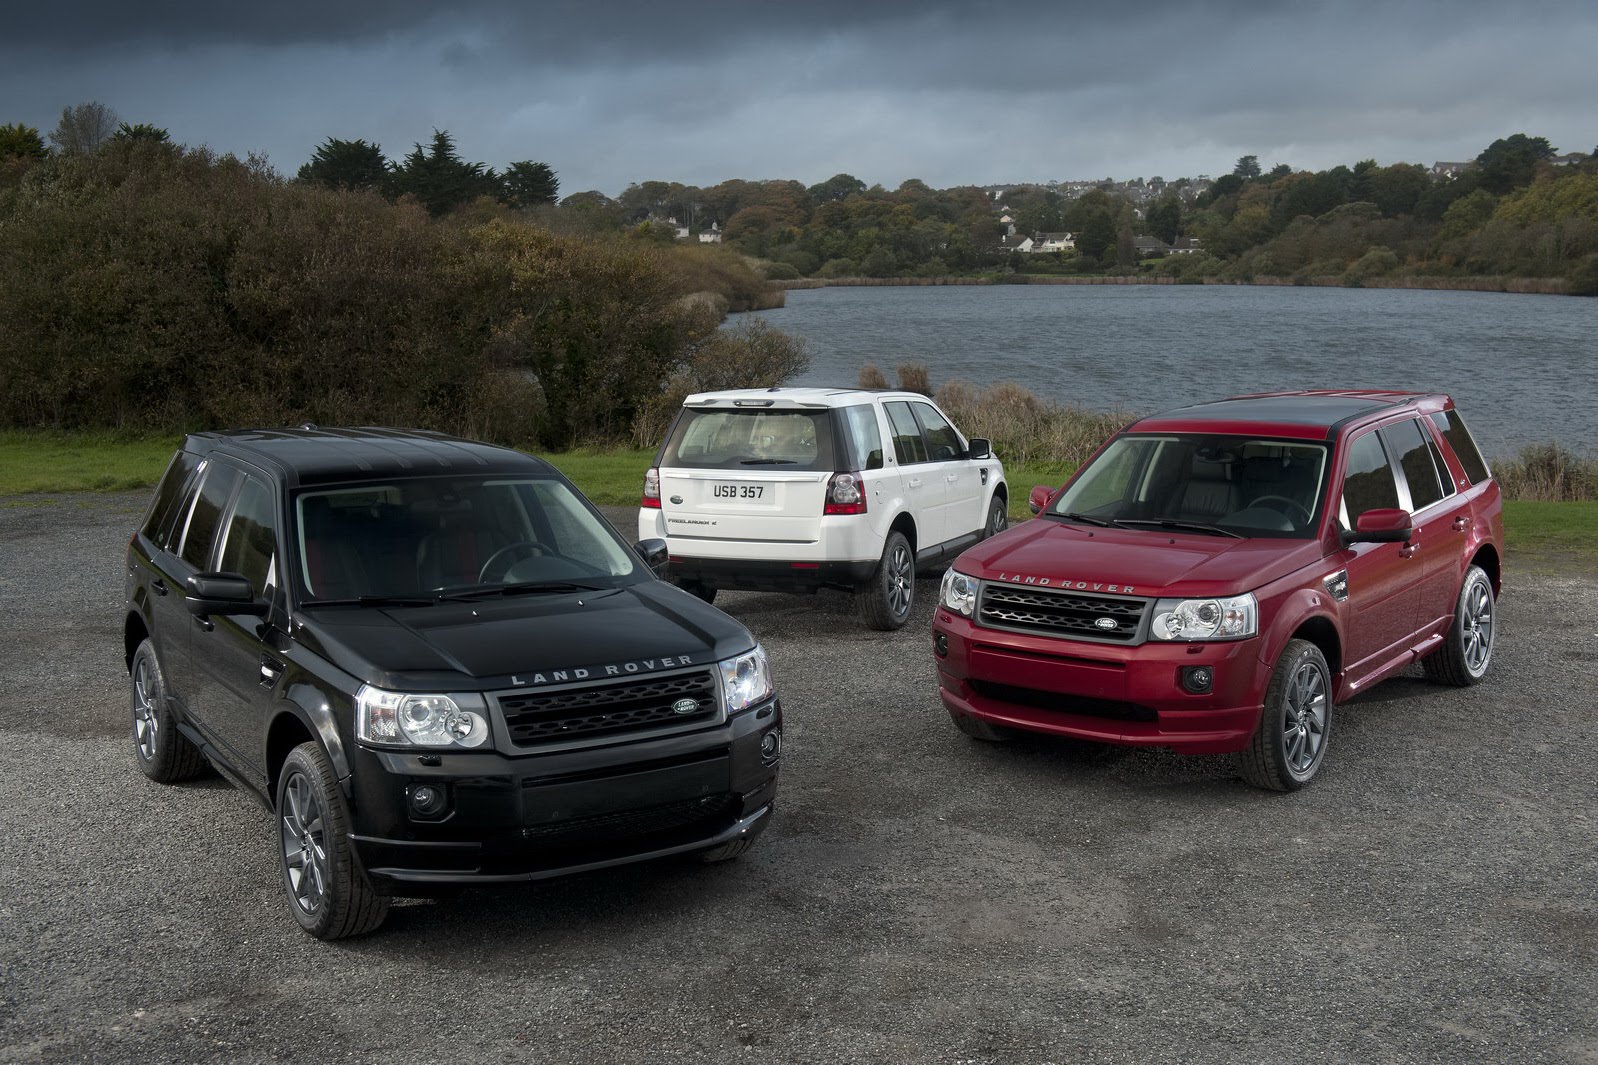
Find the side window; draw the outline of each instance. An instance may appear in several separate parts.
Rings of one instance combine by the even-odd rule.
[[[1415,420],[1410,419],[1382,428],[1379,432],[1391,453],[1395,455],[1408,483],[1412,510],[1419,511],[1443,498],[1441,483],[1428,441],[1429,437]]]
[[[914,405],[914,411],[923,428],[931,461],[950,461],[961,457],[964,447],[956,430],[937,410],[928,404],[918,403]]]
[[[1491,475],[1467,427],[1455,409],[1433,413],[1431,418],[1459,460],[1467,477],[1473,485],[1480,483]]]
[[[265,595],[278,584],[275,560],[277,541],[277,523],[271,489],[266,483],[253,476],[246,476],[237,496],[221,548],[217,569],[224,572],[236,572],[248,579],[257,595]]]
[[[881,469],[884,465],[884,451],[875,408],[869,404],[842,408],[841,412],[854,446],[856,457],[861,469]]]
[[[1344,475],[1342,498],[1342,519],[1346,528],[1352,529],[1359,516],[1370,509],[1399,508],[1399,499],[1394,474],[1378,433],[1370,432],[1352,442]]]
[[[241,476],[237,469],[221,465],[211,464],[205,473],[182,535],[179,557],[197,569],[205,569],[217,536],[220,516]]]
[[[907,402],[889,402],[884,405],[894,434],[894,444],[897,461],[902,465],[927,462],[928,458],[920,428]]]
[[[199,456],[179,449],[172,459],[158,486],[141,528],[141,534],[161,546],[165,547],[163,532],[171,527],[174,515],[180,502],[186,498],[185,489],[199,463]]]

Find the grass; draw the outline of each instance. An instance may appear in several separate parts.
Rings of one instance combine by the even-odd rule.
[[[112,433],[48,434],[9,431],[0,433],[0,497],[52,493],[113,491],[149,488],[158,480],[178,442],[175,437],[127,438]],[[1505,505],[1506,541],[1512,565],[1522,564],[1534,572],[1598,574],[1598,502],[1509,501]],[[643,472],[653,460],[653,450],[585,450],[543,455],[598,505],[635,506],[641,493]],[[1007,464],[1011,521],[1028,519],[1027,497],[1034,484],[1062,485],[1074,468],[1070,463],[1027,462]]]

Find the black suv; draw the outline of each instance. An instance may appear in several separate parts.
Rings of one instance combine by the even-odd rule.
[[[567,479],[545,462],[515,451],[425,432],[307,428],[190,435],[171,463],[128,550],[125,637],[137,761],[148,777],[165,783],[196,775],[208,761],[275,810],[282,879],[294,918],[310,933],[326,940],[369,931],[383,921],[390,896],[438,896],[468,885],[537,879],[681,853],[722,861],[743,852],[771,819],[783,720],[764,651],[737,621],[655,576],[666,560],[663,540],[628,547]]]

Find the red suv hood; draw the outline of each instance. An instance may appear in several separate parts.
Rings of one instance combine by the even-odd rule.
[[[980,578],[1137,596],[1226,596],[1251,591],[1317,561],[1324,555],[1319,541],[1259,538],[1244,539],[1152,529],[1099,528],[1034,518],[964,552],[955,567]]]

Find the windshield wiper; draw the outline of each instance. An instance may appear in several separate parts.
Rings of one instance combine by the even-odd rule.
[[[767,465],[790,464],[797,464],[797,460],[784,459],[780,458],[748,458],[739,460],[741,465]]]
[[[1061,513],[1057,512],[1045,512],[1045,517],[1056,518],[1074,521],[1101,527],[1110,527],[1114,524],[1110,521],[1074,512]]]
[[[1238,539],[1246,539],[1246,537],[1214,525],[1196,522],[1165,519],[1117,519],[1114,524],[1118,526],[1150,526],[1199,532]]]
[[[437,600],[466,601],[509,595],[551,593],[565,593],[579,591],[595,591],[608,590],[600,586],[570,582],[514,582],[505,584],[487,586],[451,593],[442,593],[437,596]]]
[[[410,607],[431,606],[435,604],[436,599],[429,597],[390,595],[363,595],[351,597],[324,599],[310,599],[302,601],[299,605],[303,607],[324,606],[351,606],[368,607],[391,606]]]

